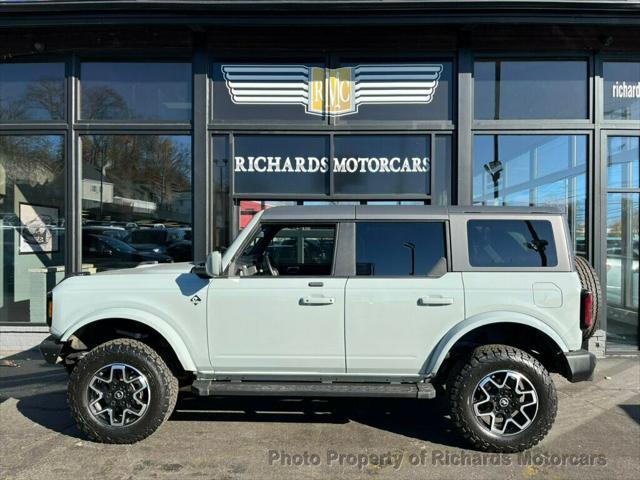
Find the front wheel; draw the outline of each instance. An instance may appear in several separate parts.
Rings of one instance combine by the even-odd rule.
[[[116,339],[98,346],[85,355],[77,364],[71,373],[68,389],[68,400],[71,412],[80,430],[93,440],[105,443],[134,443],[147,437],[160,427],[172,412],[177,399],[178,382],[158,353],[140,341],[128,339]]]
[[[484,451],[509,453],[522,451],[532,447],[542,440],[553,425],[557,411],[557,396],[554,384],[546,369],[534,358],[525,352],[513,347],[502,345],[487,345],[475,349],[467,361],[459,368],[452,381],[449,396],[452,420],[464,438],[477,448]]]

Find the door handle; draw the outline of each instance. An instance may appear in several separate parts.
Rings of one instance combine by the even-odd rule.
[[[429,296],[427,297],[422,297],[418,299],[418,306],[442,306],[451,305],[454,303],[454,299],[450,297]]]
[[[335,303],[335,298],[331,297],[319,297],[305,296],[300,299],[300,305],[331,305]]]

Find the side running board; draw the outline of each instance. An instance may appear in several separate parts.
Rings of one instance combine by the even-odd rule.
[[[192,385],[192,392],[200,396],[273,396],[296,397],[376,397],[432,399],[437,395],[432,383],[381,384],[337,382],[333,383],[297,382],[266,382],[244,381],[240,382],[222,381],[214,381],[206,379],[196,379]]]

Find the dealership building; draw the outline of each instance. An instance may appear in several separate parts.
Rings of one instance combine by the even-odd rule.
[[[566,210],[575,252],[589,259],[600,275],[607,301],[600,328],[588,346],[600,354],[639,351],[640,65],[640,3],[634,0],[564,1],[317,0],[49,1],[0,2],[0,348],[6,351],[32,346],[45,336],[45,293],[65,276],[135,266],[145,262],[203,260],[209,251],[224,248],[258,211],[278,205],[365,204],[555,206]]]

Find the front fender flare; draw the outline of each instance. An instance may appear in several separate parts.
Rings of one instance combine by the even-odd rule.
[[[476,315],[465,320],[457,324],[446,333],[438,343],[433,351],[425,363],[424,374],[428,376],[435,376],[440,368],[450,350],[460,338],[469,332],[477,328],[491,324],[502,323],[520,324],[534,328],[542,332],[552,339],[563,352],[568,352],[569,349],[566,343],[555,330],[545,323],[535,317],[522,313],[497,311],[499,312],[488,312]]]
[[[187,347],[178,334],[160,318],[148,312],[129,308],[111,308],[113,309],[102,310],[98,313],[85,316],[79,321],[74,323],[66,329],[60,338],[60,341],[65,342],[76,332],[81,328],[97,321],[113,319],[123,319],[135,321],[143,324],[151,328],[156,331],[167,341],[174,351],[182,367],[186,371],[197,371],[196,367]]]

